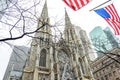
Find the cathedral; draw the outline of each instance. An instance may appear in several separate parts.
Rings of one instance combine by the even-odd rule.
[[[85,31],[78,32],[78,35],[77,33],[74,26],[71,22],[66,10],[65,11],[65,28],[63,34],[63,36],[58,40],[60,41],[54,42],[54,40],[52,38],[52,33],[50,25],[50,20],[48,16],[48,13],[47,4],[45,1],[41,15],[39,19],[37,28],[41,28],[36,32],[34,37],[32,41],[29,53],[29,57],[27,61],[26,65],[23,71],[22,80],[94,80],[93,75],[91,71],[91,69],[89,65],[89,56],[85,55],[89,53],[90,49],[89,50],[89,45],[81,43],[83,42],[88,41],[86,37]],[[48,24],[43,26],[43,21]]]

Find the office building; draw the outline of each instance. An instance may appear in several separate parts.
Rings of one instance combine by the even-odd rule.
[[[104,55],[103,55],[99,57],[95,59],[97,60],[94,60],[92,63],[91,61],[91,65],[93,73],[95,80],[120,80],[120,49],[119,48],[115,48],[109,51]]]
[[[97,27],[96,27],[89,33],[92,43],[94,47],[97,52],[98,57],[99,56],[103,55],[101,54],[104,53],[109,50],[112,49],[112,43],[111,45],[110,41],[107,36],[105,32],[107,32],[106,29],[104,33],[103,29],[99,26]]]
[[[28,57],[28,47],[22,46],[14,46],[11,56],[9,60],[9,62],[4,75],[3,80],[21,80],[22,72],[23,74],[23,69],[25,65],[26,61]]]
[[[112,47],[113,48],[120,47],[120,43],[119,45],[117,39],[112,32],[109,27],[107,27],[103,30],[106,35],[108,40],[109,40]]]

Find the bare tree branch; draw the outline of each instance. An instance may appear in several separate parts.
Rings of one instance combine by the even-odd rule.
[[[24,37],[25,35],[32,34],[36,32],[40,29],[46,25],[47,24],[43,24],[42,26],[38,28],[34,31],[30,32],[26,32],[21,35],[17,37],[12,37],[8,38],[0,39],[0,41],[3,41],[14,40]]]

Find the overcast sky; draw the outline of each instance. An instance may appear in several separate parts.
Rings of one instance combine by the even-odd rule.
[[[94,27],[99,26],[100,26],[104,28],[108,26],[110,26],[103,20],[105,19],[103,19],[93,11],[88,11],[91,9],[104,2],[106,0],[93,0],[87,5],[81,9],[77,11],[73,11],[72,9],[67,6],[66,5],[62,0],[47,0],[48,10],[49,16],[51,19],[51,24],[54,24],[55,19],[57,21],[58,21],[62,19],[64,19],[64,15],[65,11],[64,13],[65,7],[67,11],[72,23],[73,24],[77,26],[79,26],[83,29],[87,31],[88,34]],[[9,46],[6,44],[0,44],[0,52],[1,50],[0,57],[0,80],[2,80],[4,74],[9,58],[11,54],[11,50]],[[117,11],[120,16],[120,0],[114,0],[113,4],[114,4]],[[19,39],[21,40],[19,40],[16,42],[14,42],[15,44],[20,45],[24,45],[26,43],[25,40]],[[17,43],[18,42],[20,43]]]
[[[103,28],[107,26],[109,26],[102,18],[93,11],[88,11],[100,4],[106,1],[107,0],[93,0],[87,5],[81,9],[77,11],[74,11],[70,8],[63,2],[60,0],[55,0],[51,2],[49,1],[51,0],[48,0],[48,3],[52,3],[47,5],[50,6],[49,9],[50,7],[49,12],[50,16],[54,16],[56,13],[59,17],[60,18],[64,17],[64,9],[65,7],[67,11],[69,16],[71,19],[72,24],[79,26],[83,29],[87,31],[88,32],[89,32],[96,26],[102,26]],[[120,8],[119,4],[120,0],[114,0],[114,2],[112,1],[116,8],[119,14],[120,14],[120,10],[119,6]],[[52,13],[55,12],[55,14]],[[109,2],[108,4],[110,4]],[[104,4],[103,6],[105,6]]]

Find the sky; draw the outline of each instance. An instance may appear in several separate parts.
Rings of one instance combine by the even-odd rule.
[[[89,11],[93,8],[106,1],[107,0],[92,0],[90,3],[79,10],[78,11],[74,11],[70,8],[61,0],[47,0],[48,10],[49,16],[51,19],[51,24],[53,24],[57,21],[59,21],[63,19],[64,19],[65,12],[65,8],[66,9],[70,18],[72,24],[73,24],[80,27],[86,31],[88,35],[89,33],[93,28],[97,26],[101,26],[103,29],[108,26],[109,26],[105,20],[98,15],[93,11]],[[1,50],[0,57],[0,80],[2,80],[3,76],[9,60],[11,53],[12,52],[11,47],[6,44],[2,43],[0,43],[0,52]],[[25,36],[24,39],[21,39],[14,42],[15,41],[12,41],[10,42],[16,45],[26,45],[26,40],[27,40]],[[120,0],[115,0],[111,2],[114,4],[114,5],[120,17],[120,7],[119,9],[120,5]],[[108,3],[102,6],[100,7],[103,7],[111,3]]]

